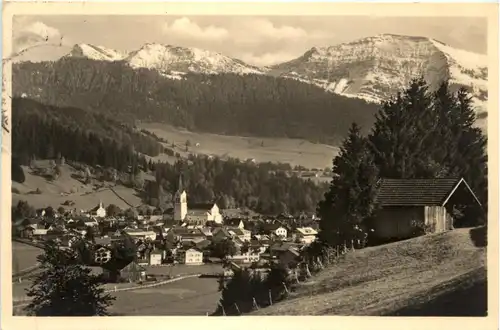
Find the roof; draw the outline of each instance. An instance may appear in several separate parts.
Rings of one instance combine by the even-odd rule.
[[[220,234],[218,233],[224,233],[222,234],[226,237],[231,237],[231,235],[226,228],[222,227],[219,227],[213,231],[213,236]]]
[[[301,227],[296,229],[297,231],[304,235],[316,235],[317,233],[317,231],[310,227]]]
[[[179,228],[173,228],[169,231],[173,234],[178,236],[189,237],[203,237],[206,235],[199,229],[192,229],[181,227],[177,227]]]
[[[243,220],[239,218],[233,218],[229,219],[225,219],[224,222],[227,226],[239,226],[240,224]]]
[[[189,249],[185,251],[187,252],[191,252],[202,253],[200,250],[194,247],[191,247],[193,248],[189,248]]]
[[[227,228],[228,232],[230,233],[234,233],[234,235],[240,236],[245,235],[245,231],[244,233],[240,228],[236,227],[237,228]]]
[[[186,216],[189,217],[193,217],[200,216],[204,217],[207,216],[208,211],[203,209],[189,209]]]
[[[216,203],[188,203],[188,209],[203,210],[208,211],[212,209],[215,204]]]
[[[111,243],[111,238],[109,237],[97,237],[96,236],[95,241],[96,244],[107,245]]]
[[[133,261],[130,263],[121,270],[124,272],[130,272],[134,270],[134,267],[136,271],[143,271],[147,270],[143,267],[139,265],[134,261]]]
[[[209,240],[204,240],[196,243],[196,247],[199,249],[202,249],[207,247],[211,245],[211,241]]]
[[[298,244],[289,242],[277,242],[270,247],[271,250],[276,251],[281,251],[283,252],[295,247],[299,245]]]
[[[284,252],[290,252],[296,256],[300,256],[300,252],[298,251],[293,247],[289,247],[287,251]]]
[[[275,223],[273,223],[265,224],[264,227],[266,230],[273,231],[277,230],[277,229],[282,227],[286,229],[281,223],[277,222]]]
[[[461,183],[465,184],[470,191],[470,188],[463,179],[457,178],[412,179],[384,179],[379,180],[379,188],[376,202],[381,206],[440,206],[444,205],[449,197]],[[477,200],[476,196],[473,194],[476,199]]]

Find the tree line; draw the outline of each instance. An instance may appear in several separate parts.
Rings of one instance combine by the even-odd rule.
[[[24,182],[24,174],[20,165],[29,165],[33,157],[44,159],[52,159],[62,157],[69,161],[75,161],[89,165],[115,169],[122,173],[131,172],[130,183],[134,188],[142,190],[146,202],[154,206],[168,207],[177,189],[179,175],[183,175],[190,202],[217,202],[221,208],[246,207],[265,214],[313,212],[327,185],[315,183],[290,174],[291,167],[287,164],[259,163],[244,162],[237,159],[224,160],[202,156],[189,156],[189,159],[179,159],[173,164],[148,161],[141,153],[153,156],[162,148],[155,137],[141,133],[124,124],[119,123],[101,115],[75,108],[60,108],[41,104],[30,99],[14,98],[13,103],[12,132],[12,148],[13,154],[12,179],[18,182]],[[139,167],[144,171],[154,171],[157,182],[144,181]]]
[[[349,123],[356,121],[367,127],[371,126],[376,107],[361,100],[348,98],[327,92],[316,86],[289,79],[264,75],[252,75],[224,74],[208,75],[189,73],[180,80],[166,78],[156,71],[147,69],[133,69],[124,63],[99,61],[75,58],[65,58],[55,62],[21,63],[13,65],[13,92],[15,96],[27,95],[48,104],[63,106],[72,106],[105,114],[131,124],[134,120],[164,122],[193,131],[233,135],[302,138],[313,141],[336,144],[345,136]]]
[[[12,150],[17,162],[23,165],[28,165],[33,156],[44,159],[54,159],[59,155],[71,160],[85,163],[93,166],[97,165],[114,168],[120,171],[127,171],[128,166],[135,166],[148,164],[144,156],[137,153],[153,156],[158,155],[162,150],[162,146],[153,138],[145,135],[128,126],[102,115],[71,107],[61,108],[42,104],[32,100],[19,98],[14,98],[12,102]]]
[[[287,272],[300,270],[309,277],[335,262],[351,248],[363,248],[370,240],[369,229],[377,207],[375,203],[378,178],[420,178],[463,177],[477,195],[487,214],[487,158],[486,151],[487,139],[479,128],[474,127],[475,115],[470,98],[465,89],[452,93],[447,82],[443,83],[437,91],[430,91],[425,81],[421,78],[413,80],[408,88],[382,104],[373,128],[368,136],[362,134],[359,125],[352,123],[339,153],[333,160],[333,179],[322,200],[318,203],[317,212],[320,218],[320,231],[317,240],[302,250],[299,264],[285,266],[278,281],[265,282],[254,276],[249,268],[237,271],[227,284],[221,284],[222,296],[215,314],[237,315],[257,309],[254,298],[266,307],[273,302],[265,296],[266,290],[278,290],[278,299],[283,299],[293,287]],[[477,224],[484,220],[473,213]],[[466,207],[461,211],[468,213]]]
[[[409,179],[414,178],[464,178],[482,203],[486,215],[487,209],[487,139],[480,128],[475,127],[475,112],[469,95],[465,89],[461,89],[454,93],[450,91],[449,85],[446,81],[435,91],[431,91],[424,79],[414,79],[409,87],[382,105],[373,128],[368,136],[363,136],[358,125],[353,123],[339,153],[333,160],[333,177],[330,187],[319,204],[317,211],[321,219],[319,236],[320,241],[331,247],[353,239],[367,242],[372,220],[377,208],[375,201],[377,190],[377,182],[379,178]],[[476,219],[476,224],[484,221],[474,208],[461,206],[462,218],[456,219],[457,224],[468,219]]]
[[[154,164],[156,181],[147,181],[145,187],[145,197],[152,206],[160,206],[172,201],[172,197],[178,189],[179,176],[182,175],[183,181],[183,188],[188,192],[188,201],[201,203],[210,202],[216,202],[220,208],[246,207],[263,214],[274,214],[285,213],[298,214],[302,212],[313,213],[328,184],[317,184],[310,180],[305,180],[297,176],[284,171],[276,170],[280,165],[273,166],[266,163],[261,165],[245,162],[231,158],[224,160],[202,156],[190,156],[189,159],[180,159],[175,164],[161,163]]]

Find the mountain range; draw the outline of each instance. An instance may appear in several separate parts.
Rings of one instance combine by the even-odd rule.
[[[313,47],[296,59],[268,67],[258,67],[216,52],[198,49],[151,43],[145,44],[139,49],[128,53],[88,44],[78,44],[64,57],[73,57],[104,61],[121,61],[133,68],[145,68],[157,70],[165,77],[173,79],[183,79],[186,73],[216,74],[221,73],[254,74],[277,76],[315,85],[335,94],[377,103],[387,99],[404,88],[413,77],[423,75],[432,87],[436,87],[444,80],[448,80],[453,88],[465,87],[471,94],[478,113],[486,117],[488,67],[487,56],[451,47],[434,39],[423,37],[382,34],[328,47]]]

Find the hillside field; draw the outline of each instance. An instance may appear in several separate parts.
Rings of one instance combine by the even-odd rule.
[[[29,268],[34,266],[37,262],[37,256],[43,253],[41,249],[30,245],[12,241],[12,272],[14,273],[25,270]]]
[[[223,157],[231,157],[238,158],[242,160],[253,159],[257,162],[274,162],[289,163],[293,166],[300,165],[310,169],[314,168],[323,169],[326,167],[331,167],[332,159],[339,152],[337,147],[324,144],[318,144],[299,139],[275,138],[268,138],[233,136],[204,133],[196,133],[178,129],[168,125],[153,123],[138,123],[137,128],[146,130],[155,134],[159,137],[167,140],[169,142],[165,146],[170,148],[173,142],[176,146],[175,151],[180,153],[182,157],[185,152],[185,144],[188,139],[191,143],[190,152],[197,154],[202,154]],[[170,162],[175,161],[175,157],[173,157],[163,154],[152,159]]]
[[[346,315],[369,316],[397,315],[404,316],[485,316],[487,312],[486,248],[484,242],[484,229],[458,229],[445,233],[429,235],[395,243],[350,252],[335,265],[329,267],[307,281],[299,285],[296,291],[286,300],[269,307],[253,312],[252,315]]]
[[[141,205],[141,200],[134,190],[123,186],[116,186],[112,189],[122,198],[119,198],[110,188],[103,188],[96,190],[90,185],[86,185],[70,176],[77,171],[74,168],[66,164],[61,169],[62,172],[59,178],[54,182],[47,180],[43,177],[32,174],[28,167],[23,166],[24,173],[26,178],[24,183],[12,182],[12,205],[16,205],[19,200],[24,200],[36,208],[42,208],[51,206],[55,209],[61,206],[66,207],[61,204],[68,200],[74,201],[75,205],[70,207],[79,210],[88,210],[98,205],[100,201],[106,206],[113,203],[122,209],[126,209],[130,207],[128,204],[135,206]],[[30,193],[39,188],[42,194],[36,194]]]

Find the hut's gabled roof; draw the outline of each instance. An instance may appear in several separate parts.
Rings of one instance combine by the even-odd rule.
[[[440,206],[445,205],[449,198],[461,184],[464,184],[476,201],[480,204],[478,200],[466,182],[460,178],[445,178],[423,179],[384,179],[380,180],[376,201],[378,205],[383,206]]]

